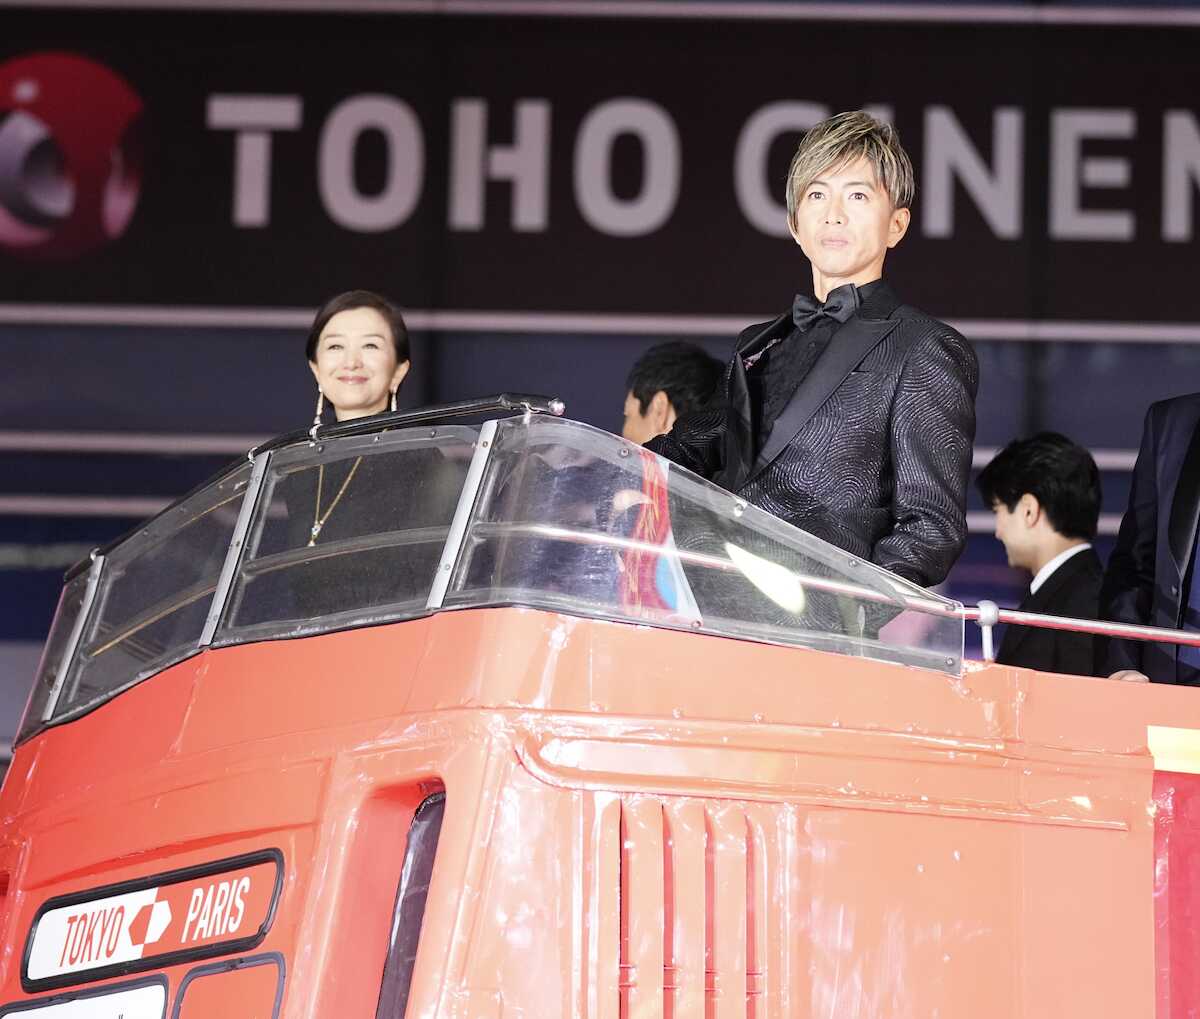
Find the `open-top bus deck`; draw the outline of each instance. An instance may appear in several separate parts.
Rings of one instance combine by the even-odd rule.
[[[200,489],[69,575],[0,801],[0,1014],[40,1019],[352,1019],[660,1016],[843,1019],[1186,1016],[1196,1014],[1200,707],[1192,690],[1050,675],[963,660],[964,608],[856,559],[607,433],[529,409],[470,425],[413,413],[277,442]]]

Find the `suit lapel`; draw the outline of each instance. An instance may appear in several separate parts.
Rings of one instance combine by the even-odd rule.
[[[760,349],[777,336],[782,327],[791,328],[791,311],[789,310],[767,324],[757,333],[753,334],[736,348],[736,352],[742,359],[757,353]]]
[[[1032,633],[1034,628],[1017,624],[1010,624],[1006,626],[1003,639],[996,656],[1002,660],[1009,660],[1023,643]],[[1041,612],[1051,593],[1046,588],[1064,572],[1061,568],[1036,593],[1027,593],[1018,606],[1017,611],[1034,613]],[[1053,587],[1057,589],[1057,583]]]
[[[856,365],[895,328],[899,321],[887,318],[898,305],[898,300],[887,285],[881,283],[855,316],[836,331],[826,349],[791,398],[775,422],[768,439],[760,452],[746,481],[765,469],[789,444],[816,412],[837,389]]]
[[[778,335],[780,330],[791,326],[791,311],[785,313],[740,344],[735,349],[727,383],[727,421],[724,434],[722,468],[712,480],[729,491],[736,491],[744,482],[751,469],[754,460],[752,412],[743,359],[759,351]]]
[[[1168,543],[1170,551],[1181,576],[1186,571],[1195,539],[1198,521],[1200,517],[1200,425],[1193,430],[1189,445],[1181,466],[1172,502],[1168,527]],[[1187,599],[1181,598],[1181,605]]]

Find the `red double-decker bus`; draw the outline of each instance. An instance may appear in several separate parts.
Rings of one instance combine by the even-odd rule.
[[[982,615],[860,561],[617,437],[555,416],[536,398],[505,398],[342,424],[270,443],[69,574],[0,800],[0,1015],[40,1019],[501,1019],[541,1017],[1079,1019],[1190,1016],[1199,1008],[1195,943],[1200,705],[1192,691],[1036,673],[963,659],[964,626]]]

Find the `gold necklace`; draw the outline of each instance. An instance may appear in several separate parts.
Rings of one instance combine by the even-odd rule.
[[[320,465],[319,469],[314,518],[310,539],[307,544],[310,547],[314,546],[319,535],[325,524],[343,496],[349,484],[362,461],[362,456],[358,456],[355,461],[333,500],[322,517],[321,512],[321,501],[324,473],[324,464]]]

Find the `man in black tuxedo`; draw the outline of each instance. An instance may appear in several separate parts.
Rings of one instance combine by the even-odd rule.
[[[1103,567],[1090,543],[1096,534],[1101,502],[1100,473],[1089,451],[1056,433],[1043,433],[1008,444],[981,472],[975,482],[984,500],[996,516],[995,535],[1005,547],[1009,565],[1032,573],[1031,589],[1019,606],[1019,611],[1091,619],[1096,618]],[[1000,663],[1059,673],[1092,675],[1094,665],[1094,637],[1089,634],[1014,625],[1008,625],[996,659]]]
[[[1193,630],[1200,628],[1200,580],[1196,576],[1196,539],[1200,505],[1200,393],[1154,403],[1147,412],[1128,504],[1101,588],[1101,618],[1130,623]],[[1200,649],[1133,641],[1114,640],[1101,643],[1097,659],[1098,672],[1121,679],[1200,686]]]
[[[650,449],[714,481],[752,503],[856,555],[924,586],[942,581],[966,542],[965,498],[975,426],[974,402],[979,374],[975,355],[960,333],[902,302],[881,277],[885,255],[906,235],[914,189],[912,166],[893,129],[860,111],[831,117],[806,133],[787,174],[789,230],[811,263],[815,299],[800,294],[785,314],[742,331],[725,377],[724,400],[678,421],[671,432],[648,443]]]

